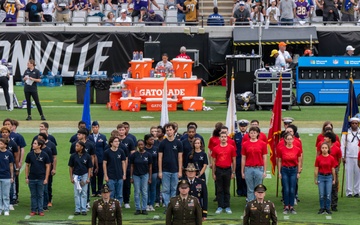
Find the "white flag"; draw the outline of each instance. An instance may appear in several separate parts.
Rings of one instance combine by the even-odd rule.
[[[232,137],[233,137],[236,131],[237,127],[236,125],[235,127],[237,120],[236,110],[235,93],[235,88],[234,79],[232,76],[231,81],[231,90],[228,102],[228,107],[226,121],[226,126],[228,127],[229,131],[229,136]]]
[[[168,107],[167,98],[167,77],[165,77],[164,82],[163,92],[162,105],[161,112],[160,125],[163,126],[168,123],[169,123]]]

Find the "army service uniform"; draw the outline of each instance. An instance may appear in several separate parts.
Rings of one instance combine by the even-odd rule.
[[[120,203],[118,200],[114,199],[110,199],[108,203],[105,203],[103,199],[99,199],[94,202],[92,209],[92,225],[122,225],[122,219]]]
[[[247,203],[246,206],[243,218],[243,224],[246,225],[271,225],[269,224],[276,225],[277,223],[277,217],[274,204],[270,201],[265,199],[263,203],[256,202],[258,200],[254,200]]]
[[[178,196],[171,198],[170,202],[166,211],[166,225],[202,225],[202,211],[201,207],[197,198],[190,195],[185,199],[183,201],[179,194]]]

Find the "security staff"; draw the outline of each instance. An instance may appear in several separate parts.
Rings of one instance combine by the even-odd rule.
[[[207,216],[208,202],[208,193],[206,183],[203,179],[199,178],[196,177],[198,170],[193,163],[188,163],[187,167],[183,170],[185,170],[186,177],[190,185],[190,189],[189,194],[197,198],[198,198],[200,204],[202,209],[202,215],[203,221],[206,220]],[[178,189],[177,194],[179,194],[179,190]]]
[[[262,225],[269,224],[276,225],[277,223],[277,215],[276,213],[274,204],[270,201],[269,200],[265,201],[264,199],[266,190],[266,187],[262,184],[258,184],[254,189],[256,199],[247,203],[246,206],[243,218],[243,225],[258,225],[258,224]],[[271,223],[269,222],[272,221]]]
[[[180,194],[170,199],[170,202],[166,211],[166,225],[202,225],[202,211],[201,207],[197,198],[190,195],[189,194],[190,189],[190,185],[188,180],[181,180],[178,185],[178,189]]]
[[[110,196],[111,191],[108,186],[107,184],[104,184],[101,191],[102,198],[95,201],[92,207],[92,225],[122,225],[122,217],[120,203],[119,201],[115,199],[111,199]]]

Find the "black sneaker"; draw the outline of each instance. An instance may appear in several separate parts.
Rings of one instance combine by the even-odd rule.
[[[324,209],[320,209],[318,212],[318,214],[322,214],[326,211]]]
[[[351,198],[354,197],[350,194],[346,196],[349,198]]]
[[[32,117],[29,115],[26,119],[27,121],[32,120]]]
[[[332,206],[331,211],[335,211],[335,212],[339,211],[337,209],[337,207],[333,207]]]
[[[80,215],[82,213],[78,212],[74,212],[74,215]]]
[[[85,211],[84,210],[81,214],[85,216],[87,215],[87,212]]]
[[[42,116],[41,114],[41,120],[45,121],[46,119],[43,114]]]
[[[359,198],[360,197],[359,194],[355,194],[354,196],[355,198]]]
[[[148,212],[146,210],[142,210],[142,214],[144,215],[148,215]]]
[[[142,213],[141,212],[140,210],[136,210],[136,213],[135,211],[134,215],[138,215]]]
[[[332,214],[333,213],[329,210],[331,209],[326,209],[326,213],[328,214]]]

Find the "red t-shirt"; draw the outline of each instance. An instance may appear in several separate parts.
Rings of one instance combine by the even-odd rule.
[[[299,148],[301,152],[301,154],[303,153],[302,144],[301,140],[299,139],[301,138],[294,137],[293,146],[295,146]],[[278,149],[282,147],[280,146],[285,146],[285,142],[284,138],[281,138],[277,146],[277,151],[278,153]]]
[[[331,147],[330,150],[330,155],[332,155],[336,161],[336,168],[338,165],[339,159],[343,158],[342,157],[342,153],[340,148],[341,147],[336,144],[334,144],[339,142],[335,142]],[[321,153],[321,147],[322,143],[320,142],[317,147],[317,151],[320,156]]]
[[[320,173],[327,174],[332,173],[332,168],[335,168],[337,163],[333,156],[329,155],[327,156],[323,156],[322,154],[318,156],[317,157],[315,161],[315,167],[318,167],[318,172]]]
[[[218,145],[220,145],[220,137],[212,136],[209,140],[208,148],[212,151],[214,150],[212,149]],[[227,143],[235,147],[236,150],[236,144],[234,140],[229,137],[227,137]]]
[[[176,58],[190,59],[191,59],[190,56],[186,55],[186,53],[182,53],[176,56]]]
[[[282,163],[282,166],[287,167],[299,166],[298,165],[298,158],[301,157],[302,152],[301,151],[298,147],[293,145],[293,147],[292,148],[288,148],[284,145],[281,146],[281,147],[277,149],[277,158],[280,158]]]
[[[324,138],[323,134],[320,133],[317,137],[315,145],[315,147],[317,147],[319,143],[323,143],[324,142]],[[340,140],[337,134],[336,137],[336,142],[334,143],[338,142],[340,148]]]
[[[261,140],[257,140],[256,142],[251,142],[250,140],[243,143],[241,154],[244,156],[246,156],[245,166],[251,166],[249,167],[259,166],[264,166],[263,155],[266,155],[267,153],[267,144]]]
[[[268,142],[267,136],[264,134],[266,133],[260,132],[258,140],[261,140],[266,143]],[[250,137],[248,132],[246,135],[245,134],[242,140],[242,144],[243,143],[250,140]]]
[[[236,148],[233,146],[229,144],[228,144],[225,146],[218,145],[214,147],[211,156],[216,159],[215,164],[216,166],[222,168],[226,168],[231,167],[233,157],[236,157]]]

